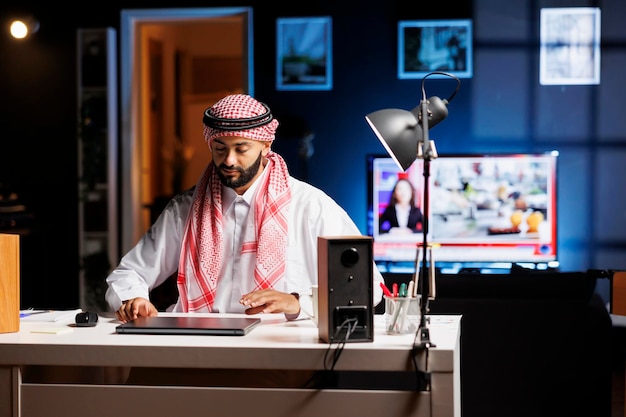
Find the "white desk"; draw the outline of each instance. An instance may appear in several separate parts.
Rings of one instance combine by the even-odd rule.
[[[263,315],[261,324],[246,336],[187,336],[125,335],[115,333],[116,320],[102,317],[96,327],[74,328],[69,334],[43,334],[31,332],[35,328],[50,327],[51,323],[21,322],[20,332],[0,334],[0,417],[35,417],[54,416],[75,417],[134,415],[157,417],[201,415],[273,417],[391,416],[406,417],[413,416],[460,417],[460,316],[431,316],[430,339],[437,346],[419,356],[419,369],[431,372],[431,390],[421,392],[406,390],[307,389],[132,385],[101,383],[32,383],[21,380],[23,365],[104,367],[111,370],[120,367],[218,368],[324,370],[324,356],[329,345],[319,341],[317,328],[310,320],[286,322],[282,315]],[[413,372],[414,368],[410,353],[414,335],[385,335],[383,316],[375,315],[374,342],[347,342],[335,367],[336,371]]]

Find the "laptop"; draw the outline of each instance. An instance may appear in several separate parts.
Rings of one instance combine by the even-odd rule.
[[[262,321],[257,317],[227,317],[185,316],[170,317],[168,316],[146,317],[141,316],[134,320],[121,324],[116,327],[116,333],[123,334],[146,334],[169,335],[198,335],[221,336],[242,336],[247,334]]]

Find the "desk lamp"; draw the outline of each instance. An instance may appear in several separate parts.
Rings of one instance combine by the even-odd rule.
[[[447,117],[448,113],[447,105],[460,89],[460,79],[451,74],[437,71],[430,73],[423,77],[421,87],[422,97],[419,105],[410,111],[398,109],[385,109],[373,112],[366,116],[366,120],[388,153],[402,170],[406,171],[416,159],[423,159],[423,174],[424,180],[423,203],[423,240],[421,244],[422,256],[422,264],[417,282],[417,273],[413,278],[417,292],[421,294],[420,307],[421,314],[420,323],[416,337],[416,348],[427,349],[434,345],[430,340],[426,316],[429,310],[429,300],[434,294],[434,263],[428,242],[429,206],[429,189],[430,161],[438,157],[434,142],[429,137],[429,127],[433,127]],[[448,98],[443,100],[438,97],[427,98],[425,90],[425,79],[433,75],[440,75],[457,80],[457,86],[453,93]],[[418,243],[416,261],[416,267],[419,262],[420,248]]]

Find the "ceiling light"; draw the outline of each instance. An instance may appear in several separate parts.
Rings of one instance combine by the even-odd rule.
[[[17,39],[23,39],[37,32],[39,28],[39,23],[36,19],[32,18],[26,18],[22,19],[13,19],[10,24],[10,32],[13,37]]]

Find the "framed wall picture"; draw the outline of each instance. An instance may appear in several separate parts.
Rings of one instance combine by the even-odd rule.
[[[404,21],[398,22],[398,78],[403,79],[422,78],[433,71],[443,71],[454,75],[460,78],[469,78],[473,77],[472,66],[473,54],[472,43],[473,39],[471,19],[454,20]]]
[[[300,17],[298,18],[277,18],[277,51],[276,74],[276,90],[332,90],[332,21],[330,17]]]
[[[540,85],[596,85],[600,83],[600,9],[591,7],[572,7],[570,8],[543,8],[540,12]]]

